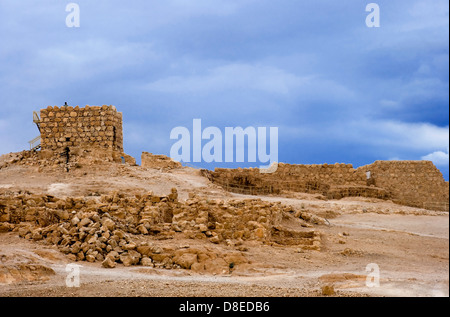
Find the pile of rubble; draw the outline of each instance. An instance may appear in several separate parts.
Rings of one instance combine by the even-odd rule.
[[[209,250],[187,248],[173,249],[150,245],[145,236],[151,236],[156,240],[180,238],[209,240],[213,244],[231,244],[238,246],[248,240],[269,244],[277,243],[281,244],[300,245],[302,248],[320,250],[320,235],[312,228],[312,224],[322,224],[323,219],[277,202],[266,202],[259,199],[241,200],[211,200],[191,194],[187,201],[179,201],[175,187],[170,194],[162,197],[152,194],[128,196],[115,192],[97,197],[73,197],[59,198],[48,195],[34,195],[30,193],[0,193],[0,232],[14,230],[23,238],[55,245],[73,261],[102,262],[104,267],[115,267],[117,262],[127,266],[136,265],[191,269],[197,271],[222,272],[235,265],[248,262],[240,250],[225,254],[214,253]],[[283,219],[294,219],[300,230],[287,229],[282,226]]]
[[[0,157],[0,170],[10,167],[17,166],[33,166],[39,168],[39,172],[52,171],[56,170],[63,171],[79,169],[88,166],[107,166],[112,163],[125,161],[129,165],[136,166],[136,162],[134,158],[124,153],[120,154],[122,156],[114,155],[113,151],[93,148],[85,149],[77,147],[70,148],[69,159],[67,159],[65,152],[33,151],[27,151],[5,154]]]
[[[146,152],[142,152],[141,159],[141,166],[144,168],[152,168],[165,170],[169,170],[179,168],[183,167],[181,163],[176,161],[171,158],[164,155],[157,155],[150,153]]]
[[[10,166],[19,165],[39,165],[39,156],[38,152],[34,151],[24,151],[20,152],[12,153],[1,155],[0,158],[0,169],[6,168]]]

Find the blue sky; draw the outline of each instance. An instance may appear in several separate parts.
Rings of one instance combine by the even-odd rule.
[[[259,0],[185,0],[147,1],[85,0],[73,1],[80,6],[80,28],[69,28],[65,25],[67,0],[0,0],[0,154],[23,150],[38,133],[32,122],[32,111],[52,105],[62,105],[66,101],[71,105],[115,105],[124,115],[124,150],[139,160],[142,151],[168,155],[174,142],[169,136],[173,127],[182,126],[192,129],[192,119],[200,118],[204,127],[279,127],[279,161],[298,164],[351,163],[356,167],[378,160],[432,160],[448,180],[449,170],[449,7],[446,0],[376,1],[380,8],[380,28],[368,28],[365,23],[367,1]],[[230,164],[214,163],[195,163],[205,168],[247,166],[259,166],[253,163]]]

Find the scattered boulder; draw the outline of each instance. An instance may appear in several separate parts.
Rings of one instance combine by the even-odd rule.
[[[197,262],[197,254],[189,253],[185,253],[181,255],[174,257],[173,261],[176,265],[177,263],[181,268],[186,269],[191,269],[191,266],[195,263]]]
[[[143,267],[144,266],[154,267],[154,264],[151,258],[147,257],[142,257],[140,261],[140,263]]]
[[[141,256],[138,252],[132,250],[127,252],[122,253],[119,257],[120,261],[125,265],[123,266],[129,266],[138,264]]]
[[[116,266],[116,262],[109,257],[106,257],[104,261],[102,262],[102,266],[105,268],[115,268]]]
[[[323,287],[322,285],[321,292],[323,296],[331,296],[335,295],[335,293],[334,286],[332,285],[324,285]]]

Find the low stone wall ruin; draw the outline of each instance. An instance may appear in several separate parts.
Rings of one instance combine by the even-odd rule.
[[[261,173],[258,168],[239,169],[228,169],[218,168],[213,171],[202,170],[203,175],[228,191],[244,194],[279,194],[284,191],[321,194],[330,199],[337,199],[356,196],[384,199],[390,199],[399,204],[422,208],[448,211],[449,193],[449,183],[445,181],[440,171],[429,161],[377,161],[372,164],[354,169],[351,164],[296,165],[278,163],[278,169],[273,173]],[[366,172],[370,171],[371,177],[367,179]]]

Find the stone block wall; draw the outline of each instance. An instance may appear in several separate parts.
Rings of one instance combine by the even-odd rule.
[[[207,177],[214,182],[226,187],[232,191],[253,194],[258,194],[262,193],[271,194],[276,194],[283,190],[296,192],[317,193],[327,193],[332,186],[345,185],[365,185],[365,178],[355,170],[351,164],[335,163],[337,164],[309,165],[294,165],[279,163],[276,172],[261,174],[258,168],[240,169],[215,169],[215,172],[204,171]]]
[[[277,170],[273,173],[260,173],[259,168],[239,169],[229,169],[217,168],[214,172],[205,170],[202,171],[205,176],[228,191],[245,194],[278,194],[283,191],[311,193],[319,193],[331,199],[337,199],[352,196],[359,196],[383,199],[391,199],[395,202],[403,205],[438,210],[448,210],[449,196],[449,183],[445,181],[440,171],[429,161],[377,161],[372,164],[354,169],[352,164],[294,165],[280,163]],[[371,178],[367,179],[366,172],[371,171]]]
[[[383,188],[390,192],[393,200],[400,204],[429,209],[448,210],[449,196],[449,183],[445,181],[442,174],[431,161],[377,161],[371,164],[357,168],[358,173],[364,174],[366,171],[370,171],[375,186]]]
[[[115,107],[103,105],[104,106],[87,106],[83,108],[70,106],[54,107],[49,106],[45,109],[41,109],[40,114],[41,145],[42,151],[63,152],[66,147],[95,148],[121,153],[123,148],[122,113],[117,111]]]

